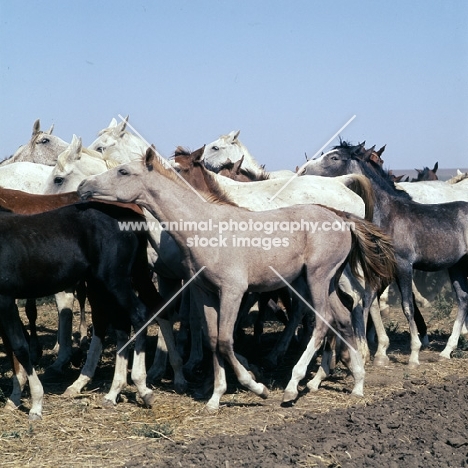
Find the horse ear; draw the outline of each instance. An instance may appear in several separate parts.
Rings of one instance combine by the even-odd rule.
[[[51,135],[54,129],[54,124],[52,124],[48,131],[44,132],[47,134]]]
[[[438,162],[436,162],[433,169],[431,170],[435,173],[436,173],[438,169]]]
[[[117,125],[113,131],[115,136],[120,137],[122,137],[127,125],[129,116],[127,114],[127,116],[121,123]]]
[[[152,171],[153,169],[153,165],[156,154],[154,145],[151,145],[151,146],[147,148],[145,155],[145,165],[148,171]]]
[[[238,140],[237,139],[240,133],[240,130],[236,131],[238,132],[234,131],[230,132],[229,136],[230,138],[230,142],[231,144]]]
[[[32,136],[34,136],[41,132],[40,127],[40,119],[38,119],[34,122],[33,127]]]
[[[68,164],[78,160],[81,158],[82,142],[81,138],[79,138],[75,135],[73,135],[72,140],[69,146],[58,156],[56,165],[59,171],[64,171],[67,165]]]
[[[233,165],[233,169],[238,176],[240,173],[241,167],[244,159],[244,155],[242,155],[242,157]]]
[[[422,174],[423,170],[415,169],[416,170],[418,174]]]
[[[385,144],[384,146],[383,146],[376,152],[379,156],[380,157],[385,150],[386,146]]]
[[[112,128],[117,126],[117,120],[114,118],[113,117],[110,123],[109,122],[108,128]]]
[[[71,151],[74,153],[81,156],[82,144],[82,139],[78,137],[75,135],[73,135],[71,145],[70,143]]]
[[[192,153],[193,162],[195,162],[202,163],[204,156],[205,145]]]
[[[373,147],[367,150],[363,153],[362,158],[363,160],[368,161],[371,159],[372,153],[373,155],[375,148],[375,144]]]

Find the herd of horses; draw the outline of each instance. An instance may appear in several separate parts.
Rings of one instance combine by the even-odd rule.
[[[237,325],[257,301],[259,313],[254,332],[259,335],[266,312],[273,309],[286,325],[265,362],[274,367],[284,355],[299,326],[303,325],[306,343],[284,392],[283,404],[290,404],[298,398],[298,386],[314,356],[322,349],[320,369],[307,385],[313,391],[329,373],[335,354],[347,365],[354,378],[353,395],[364,395],[365,364],[370,358],[367,337],[371,322],[379,341],[373,365],[386,365],[389,340],[381,319],[383,292],[395,280],[412,339],[408,366],[419,366],[419,350],[427,341],[427,328],[415,301],[414,270],[447,272],[457,299],[458,311],[448,343],[439,357],[449,359],[465,326],[468,309],[468,178],[462,173],[449,183],[436,180],[437,165],[418,171],[418,182],[402,182],[384,169],[381,150],[343,142],[294,171],[265,172],[239,140],[239,132],[232,132],[193,152],[178,147],[173,157],[166,161],[155,149],[127,129],[128,118],[119,123],[114,118],[87,149],[75,135],[70,145],[34,123],[32,139],[0,164],[0,260],[0,328],[3,344],[13,366],[13,389],[6,406],[11,409],[18,408],[26,381],[31,389],[30,419],[42,418],[43,388],[34,368],[41,351],[35,324],[37,317],[36,298],[55,294],[59,314],[57,358],[50,371],[60,373],[71,360],[72,312],[75,295],[79,298],[81,311],[80,333],[87,350],[86,361],[77,380],[64,393],[75,397],[93,377],[109,325],[115,332],[117,347],[114,377],[103,404],[113,406],[126,383],[130,340],[135,340],[131,378],[145,404],[150,407],[156,399],[149,385],[165,374],[166,352],[174,372],[174,389],[182,394],[206,353],[211,353],[214,388],[205,409],[216,412],[227,388],[225,362],[231,366],[240,384],[265,399],[269,389],[255,379],[244,356],[233,351]],[[146,327],[154,319],[159,325],[158,350],[151,368],[145,370]],[[93,332],[89,347],[86,341],[85,297],[90,303]],[[23,324],[15,301],[25,298],[29,332]],[[181,321],[176,342],[172,324]]]

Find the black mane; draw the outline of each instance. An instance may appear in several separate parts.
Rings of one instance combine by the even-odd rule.
[[[336,146],[332,149],[344,151],[349,155],[350,159],[357,161],[364,175],[367,177],[381,189],[392,195],[408,200],[412,200],[412,198],[407,192],[396,187],[391,175],[389,171],[384,169],[367,156],[373,151],[373,148],[366,150],[363,143],[356,145],[352,145],[347,141],[341,140],[339,145]]]

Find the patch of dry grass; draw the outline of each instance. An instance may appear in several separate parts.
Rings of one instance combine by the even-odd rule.
[[[283,384],[289,378],[294,358],[290,357],[272,374],[265,374],[265,381],[271,389],[270,399],[261,400],[254,395],[237,387],[231,376],[229,391],[222,399],[222,407],[217,415],[204,414],[204,402],[194,400],[191,396],[175,394],[167,381],[155,390],[157,403],[152,409],[142,408],[135,395],[135,388],[129,384],[122,396],[122,400],[114,409],[104,409],[100,404],[113,372],[113,347],[103,359],[96,376],[86,392],[76,399],[63,398],[60,393],[78,376],[78,369],[69,369],[61,381],[45,383],[44,415],[42,421],[29,422],[27,418],[28,398],[23,399],[25,407],[13,412],[0,408],[0,448],[2,455],[2,466],[66,467],[71,466],[96,467],[123,466],[134,454],[149,453],[157,466],[157,446],[169,440],[185,443],[210,435],[228,434],[234,436],[248,433],[253,428],[263,430],[270,426],[285,424],[296,420],[308,412],[325,414],[332,409],[349,407],[356,404],[365,405],[387,398],[403,390],[416,391],[424,385],[441,383],[455,376],[468,374],[468,359],[454,359],[442,365],[436,361],[440,346],[437,340],[433,349],[421,351],[421,367],[410,371],[406,365],[408,357],[407,327],[400,311],[396,310],[387,318],[388,322],[397,320],[399,327],[394,334],[389,367],[379,369],[368,364],[364,398],[356,399],[349,394],[353,381],[341,366],[316,394],[303,393],[292,408],[281,408]],[[52,306],[41,306],[39,325],[47,347],[38,373],[42,375],[44,367],[52,361],[53,331],[56,327],[56,314]],[[6,395],[10,390],[8,362],[0,353],[0,385]],[[447,323],[430,324],[430,329],[444,330],[449,328]]]

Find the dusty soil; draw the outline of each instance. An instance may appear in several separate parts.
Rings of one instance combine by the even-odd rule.
[[[387,368],[366,367],[365,398],[355,399],[349,395],[353,381],[344,368],[338,367],[333,375],[316,394],[302,392],[293,408],[281,408],[282,393],[300,349],[294,343],[284,362],[273,371],[263,371],[261,378],[271,391],[269,400],[261,400],[239,387],[230,374],[228,391],[218,415],[205,415],[204,402],[194,399],[195,387],[186,395],[176,395],[171,388],[170,374],[155,389],[158,404],[149,410],[141,406],[131,384],[127,388],[119,404],[112,410],[102,408],[100,401],[110,383],[115,349],[110,338],[95,378],[80,398],[68,400],[60,395],[77,376],[80,370],[71,366],[61,378],[44,379],[44,370],[54,359],[52,352],[57,314],[52,304],[47,304],[40,307],[39,327],[45,350],[38,369],[46,392],[43,421],[30,423],[27,419],[28,395],[24,397],[24,407],[14,413],[0,407],[1,466],[70,467],[138,467],[143,466],[174,467],[202,466],[213,467],[279,467],[283,466],[324,467],[401,467],[459,467],[468,465],[468,418],[467,413],[468,353],[463,339],[451,362],[439,363],[437,357],[448,336],[452,319],[441,308],[423,311],[429,326],[432,346],[421,353],[421,367],[415,370],[408,370],[409,337],[405,321],[399,309],[392,309],[386,320],[391,339],[390,364]],[[238,342],[238,348],[260,367],[262,354],[274,342],[277,325],[271,323],[260,350],[255,350],[249,331]],[[6,396],[9,392],[11,372],[0,344],[0,389]],[[311,365],[312,375],[317,365]],[[155,346],[151,338],[150,349]]]

